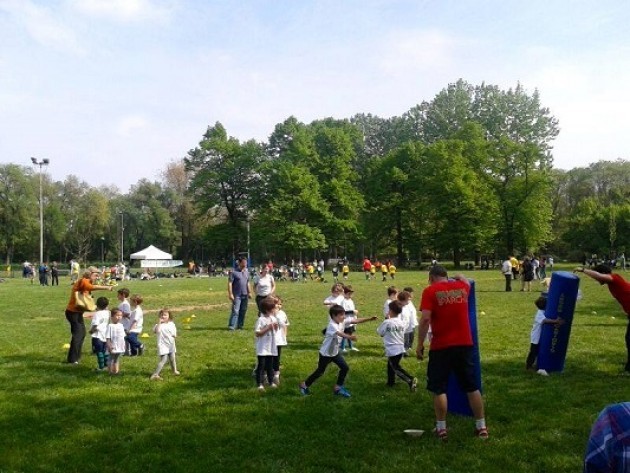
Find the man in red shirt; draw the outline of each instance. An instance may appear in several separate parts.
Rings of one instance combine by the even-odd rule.
[[[630,374],[630,283],[626,281],[619,274],[612,274],[612,270],[608,265],[600,264],[591,269],[587,269],[583,267],[576,268],[574,272],[581,272],[594,279],[603,285],[607,285],[612,296],[618,301],[629,320],[625,336],[625,340],[627,352],[627,360],[625,366],[625,372]]]
[[[371,268],[372,264],[370,260],[367,256],[365,256],[363,261],[362,268],[363,268],[366,280],[370,280],[371,274]]]
[[[453,372],[462,390],[467,393],[468,400],[475,419],[475,433],[479,438],[488,439],[488,433],[485,423],[483,400],[474,373],[473,343],[468,313],[468,298],[470,287],[468,280],[460,274],[449,280],[446,269],[436,264],[429,271],[429,285],[423,292],[419,309],[422,314],[419,326],[417,357],[422,360],[424,356],[424,342],[430,325],[432,333],[427,371],[427,390],[433,393],[433,401],[436,418],[436,434],[442,441],[447,439],[446,418],[448,403],[447,396],[448,378]]]

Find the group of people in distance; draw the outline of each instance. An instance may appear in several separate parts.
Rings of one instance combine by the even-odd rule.
[[[534,280],[545,280],[547,277],[547,268],[553,271],[553,257],[543,257],[539,259],[537,256],[526,256],[520,261],[513,255],[506,258],[501,265],[501,271],[505,278],[505,292],[512,292],[512,280],[520,279],[521,283],[521,292],[531,292],[531,282]]]
[[[109,300],[105,297],[99,297],[96,301],[96,310],[91,317],[90,331],[93,351],[97,361],[97,371],[106,371],[111,375],[119,374],[121,356],[141,356],[144,352],[144,344],[137,339],[143,331],[144,317],[142,307],[143,299],[141,295],[136,294],[132,296],[126,287],[117,290],[118,307],[109,311]],[[84,309],[77,305],[77,293],[88,294],[93,291],[104,290],[112,291],[115,286],[95,284],[101,275],[97,267],[89,267],[77,281],[73,284],[69,301],[65,313],[71,329],[71,340],[67,358],[68,363],[78,365],[81,358],[81,353],[86,331],[84,317]],[[174,374],[179,375],[177,368],[175,339],[177,331],[169,310],[161,309],[158,316],[158,322],[152,330],[156,334],[159,360],[157,367],[151,376],[150,380],[161,380],[160,372],[168,360]]]

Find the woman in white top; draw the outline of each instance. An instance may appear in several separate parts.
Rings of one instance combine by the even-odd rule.
[[[268,265],[264,264],[261,268],[260,273],[258,279],[255,283],[256,302],[260,316],[261,312],[260,302],[267,296],[274,295],[276,286],[274,278],[269,272]]]

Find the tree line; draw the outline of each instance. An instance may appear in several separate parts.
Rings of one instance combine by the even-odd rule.
[[[152,243],[184,260],[228,259],[249,250],[254,260],[277,260],[367,256],[394,259],[401,265],[433,257],[454,260],[456,267],[464,260],[537,252],[580,259],[584,253],[615,254],[630,248],[630,162],[601,162],[568,171],[553,168],[552,144],[559,131],[558,121],[540,102],[538,90],[530,94],[519,84],[507,90],[483,83],[474,87],[461,79],[400,116],[385,118],[360,113],[348,119],[324,119],[305,124],[292,117],[276,125],[266,142],[233,138],[219,121],[208,128],[197,145],[165,168],[158,183],[141,178],[126,195],[106,186],[92,187],[70,175],[61,183],[43,179],[44,233],[46,260],[66,261],[71,258],[115,261]],[[33,258],[38,251],[38,176],[31,168],[10,164],[0,166],[0,251],[5,253],[7,262]]]

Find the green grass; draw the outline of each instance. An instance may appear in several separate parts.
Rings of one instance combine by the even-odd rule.
[[[254,360],[253,329],[230,334],[226,329],[228,310],[225,279],[172,279],[128,282],[130,291],[145,296],[146,332],[150,332],[158,307],[173,307],[178,327],[178,364],[183,376],[176,378],[165,367],[163,383],[148,381],[157,361],[154,336],[145,340],[148,348],[144,357],[122,359],[120,378],[93,372],[96,364],[87,338],[80,366],[64,365],[69,329],[63,313],[70,291],[67,277],[60,287],[38,287],[16,278],[0,285],[0,430],[5,434],[0,446],[0,472],[170,471],[247,472],[435,472],[579,472],[590,428],[599,411],[609,403],[629,400],[630,379],[619,376],[625,356],[624,342],[625,316],[605,288],[590,280],[582,280],[583,300],[578,303],[565,371],[546,378],[524,372],[536,293],[502,293],[504,279],[498,271],[467,272],[477,281],[479,327],[483,384],[491,439],[486,443],[472,437],[472,419],[449,416],[449,443],[444,445],[429,435],[414,440],[403,436],[403,428],[432,429],[433,420],[431,398],[423,388],[412,394],[402,383],[392,390],[385,387],[385,360],[375,322],[358,326],[360,352],[347,355],[351,370],[346,384],[354,396],[349,399],[334,398],[331,391],[337,373],[334,365],[312,388],[313,396],[302,398],[296,386],[315,368],[322,330],[329,318],[322,304],[331,284],[280,282],[278,289],[291,323],[288,346],[283,353],[282,386],[275,392],[257,393],[251,374]],[[388,283],[364,281],[361,273],[350,274],[360,315],[380,314]],[[400,271],[395,282],[398,287],[413,285],[416,303],[427,280],[426,273]],[[409,357],[402,364],[423,379],[427,365]],[[256,314],[250,308],[247,324],[252,329]],[[182,320],[196,314],[188,329]]]

